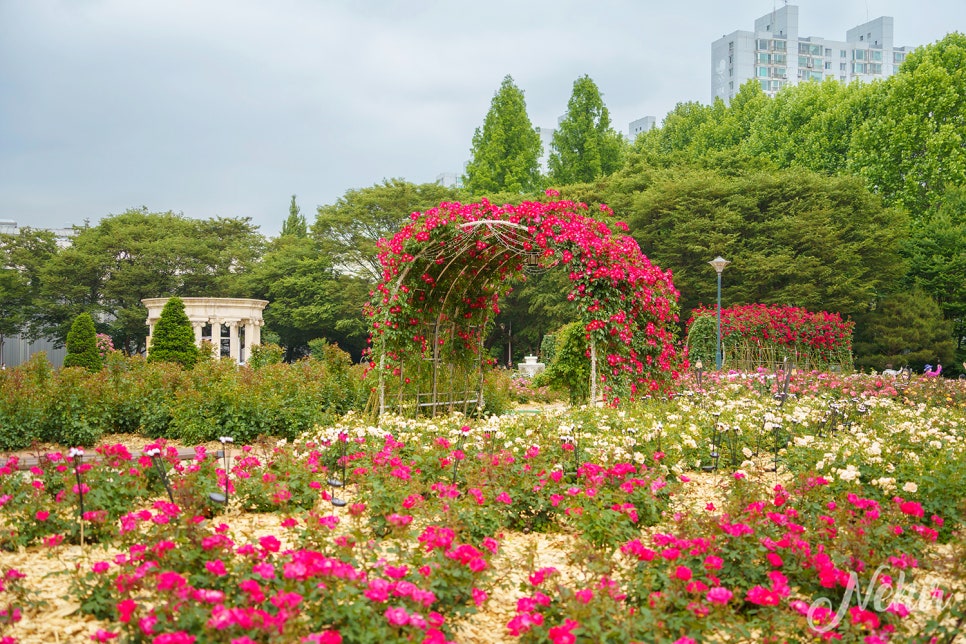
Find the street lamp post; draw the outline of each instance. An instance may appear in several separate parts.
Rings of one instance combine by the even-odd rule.
[[[508,368],[513,369],[512,360],[512,321],[505,325],[500,322],[500,329],[507,332],[508,342],[508,363],[507,361]]]
[[[715,259],[708,262],[715,270],[717,274],[717,325],[716,362],[716,369],[720,371],[723,361],[721,335],[721,301],[722,279],[722,273],[725,267],[732,262],[722,258],[719,254]]]

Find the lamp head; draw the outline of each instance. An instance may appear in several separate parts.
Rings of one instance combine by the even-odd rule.
[[[731,263],[729,260],[726,260],[720,256],[717,256],[716,258],[708,262],[715,270],[720,275],[724,269],[727,265]]]

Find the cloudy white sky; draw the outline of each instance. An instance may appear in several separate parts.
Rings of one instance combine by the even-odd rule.
[[[582,0],[0,0],[0,219],[13,219],[23,226],[65,227],[144,205],[151,211],[173,210],[191,217],[250,217],[266,235],[277,235],[293,193],[310,222],[318,205],[333,203],[349,189],[369,186],[391,176],[428,183],[444,172],[460,172],[469,152],[473,130],[480,126],[503,76],[510,74],[525,94],[532,124],[553,127],[565,109],[575,78],[588,73],[601,89],[615,126],[626,133],[629,122],[649,114],[661,118],[680,101],[711,102],[710,42],[733,30],[753,30],[754,19],[783,4],[782,0]],[[799,0],[800,34],[843,40],[847,29],[884,14],[895,17],[895,44],[915,46],[935,42],[951,31],[966,32],[966,3],[962,0]]]

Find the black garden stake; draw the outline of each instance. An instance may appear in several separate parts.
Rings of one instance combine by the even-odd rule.
[[[154,448],[145,453],[150,457],[153,464],[166,491],[172,504],[174,504],[173,494],[168,477],[167,478],[166,468],[162,465],[162,461],[160,449]]]
[[[80,467],[84,454],[83,450],[79,448],[71,448],[68,453],[73,462],[77,484],[79,511],[80,518],[79,521],[80,545],[84,547],[84,493]]]
[[[718,466],[720,444],[721,442],[721,433],[719,430],[719,424],[720,412],[712,413],[713,421],[711,447],[710,457],[712,460],[712,464],[703,466],[702,469],[707,472],[716,471]]]
[[[225,481],[224,493],[216,492],[209,493],[210,500],[216,503],[223,504],[227,507],[229,500],[229,466],[228,445],[234,441],[232,437],[223,436],[218,439],[223,445],[220,455],[223,457]]]
[[[457,452],[462,453],[463,447],[465,442],[466,436],[468,432],[461,429],[459,438],[458,438],[456,446],[453,452],[453,458],[454,462],[453,464],[452,485],[456,486],[457,482],[458,467],[460,460],[457,456]]]
[[[347,440],[347,434],[341,431],[338,436],[340,447],[339,451],[340,455],[337,459],[335,465],[338,465],[341,461],[341,480],[331,476],[328,479],[328,484],[333,488],[331,504],[336,507],[344,507],[348,503],[343,499],[336,497],[334,493],[334,488],[344,487],[346,482]]]

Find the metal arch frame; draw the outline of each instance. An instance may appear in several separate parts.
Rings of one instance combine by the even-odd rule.
[[[467,262],[452,281],[441,301],[433,329],[431,411],[435,416],[439,402],[438,380],[441,360],[439,338],[442,322],[448,311],[448,302],[461,281],[464,296],[477,283],[473,280],[464,281],[467,271],[474,268],[478,277],[493,261],[500,260],[493,272],[498,275],[501,269],[511,262],[522,260],[519,270],[528,273],[544,272],[558,265],[560,261],[555,259],[545,264],[540,261],[545,255],[532,241],[529,227],[517,223],[496,219],[482,219],[456,224],[457,232],[450,242],[427,243],[400,272],[388,294],[389,305],[398,298],[399,291],[414,267],[442,259],[449,260],[436,276],[437,283],[469,249],[482,239],[495,239],[498,244],[490,245],[498,250],[480,264]],[[386,340],[384,336],[381,341],[378,384],[379,414],[386,413]],[[596,343],[592,333],[589,340],[590,361],[590,400],[596,401],[597,385]],[[482,403],[484,372],[482,365],[483,346],[486,336],[484,332],[491,316],[488,311],[483,317],[479,341],[479,357],[478,400]],[[483,291],[491,279],[486,279],[479,286]],[[400,408],[402,404],[403,391],[400,386]],[[435,283],[427,293],[433,293],[436,288]],[[418,409],[419,393],[417,389],[416,400]],[[435,256],[427,256],[435,250]],[[404,376],[400,373],[400,382]]]
[[[476,222],[467,222],[457,226],[460,230],[456,236],[462,236],[462,241],[454,240],[454,244],[442,244],[441,248],[434,244],[426,244],[400,272],[387,297],[389,304],[396,298],[403,284],[413,267],[435,247],[439,252],[433,260],[450,256],[450,261],[439,275],[441,277],[452,263],[475,243],[473,234],[460,235],[460,233],[472,229],[481,224],[502,225],[527,231],[527,228],[518,224],[497,220],[480,220]],[[384,414],[386,410],[385,392],[386,388],[385,375],[385,361],[386,351],[384,336],[381,341],[381,347],[379,363],[379,375],[378,379],[379,413]],[[441,306],[436,329],[434,335],[438,336],[438,325],[445,308]],[[438,355],[438,337],[434,337],[434,357]],[[514,249],[507,247],[513,257]],[[493,256],[498,257],[504,254],[500,252]],[[484,318],[484,326],[489,317]],[[434,381],[436,376],[434,364]],[[480,389],[482,389],[482,373]],[[454,279],[453,287],[457,283]]]

